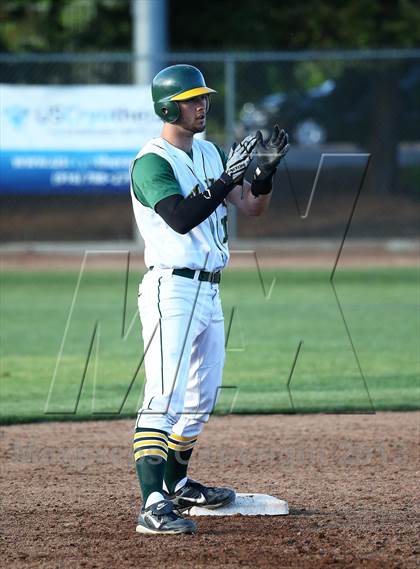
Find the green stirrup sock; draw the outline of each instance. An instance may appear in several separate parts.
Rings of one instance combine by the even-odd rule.
[[[169,493],[172,494],[178,482],[187,476],[188,464],[193,451],[192,447],[191,449],[184,451],[176,451],[172,449],[168,449],[168,457],[165,468],[164,479]]]
[[[149,496],[153,492],[162,492],[166,460],[161,457],[157,456],[144,456],[136,461],[136,469],[141,489],[143,500],[143,504],[145,505]]]
[[[144,506],[150,494],[154,492],[162,492],[164,475],[168,449],[168,438],[166,433],[157,429],[143,428],[137,427],[134,436],[133,449],[137,475],[139,480]]]

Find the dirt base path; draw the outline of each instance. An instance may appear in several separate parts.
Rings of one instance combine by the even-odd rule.
[[[336,241],[334,246],[330,244],[305,246],[304,244],[272,245],[250,243],[245,251],[243,243],[238,249],[232,248],[228,269],[248,268],[253,270],[256,266],[253,251],[257,254],[259,264],[262,270],[272,268],[297,269],[306,269],[315,268],[333,270],[340,243]],[[379,268],[418,267],[420,259],[420,245],[414,241],[409,246],[392,249],[385,242],[381,244],[373,242],[356,245],[346,245],[340,257],[338,268]],[[82,247],[79,252],[67,253],[56,251],[47,252],[0,250],[0,271],[80,271],[84,254]],[[125,270],[126,257],[127,251],[102,252],[90,254],[85,270]],[[130,270],[142,273],[146,270],[142,252],[130,251]]]
[[[196,536],[142,536],[135,533],[135,523],[140,501],[130,448],[133,423],[129,421],[36,424],[3,428],[1,443],[2,483],[2,563],[3,567],[72,568],[205,568],[282,567],[409,568],[418,566],[420,550],[417,541],[419,526],[416,516],[415,475],[418,464],[417,444],[419,435],[420,413],[380,413],[376,415],[239,416],[213,417],[201,437],[192,462],[191,475],[204,482],[233,485],[238,491],[267,493],[286,499],[292,514],[282,517],[250,517],[198,518],[199,532]]]

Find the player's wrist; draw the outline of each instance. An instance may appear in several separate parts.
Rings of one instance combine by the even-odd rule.
[[[211,197],[221,198],[224,199],[228,193],[232,190],[235,184],[233,177],[226,172],[223,172],[217,180],[213,181],[211,185],[207,189],[206,191],[199,195],[203,195],[207,200]]]
[[[251,183],[251,187],[250,189],[252,194],[256,197],[269,194],[272,190],[272,183],[273,179],[276,169],[272,170],[269,174],[261,175],[257,171],[261,172],[257,166],[257,168],[254,177]]]
[[[232,188],[234,184],[234,180],[231,174],[229,174],[225,170],[219,178],[220,181],[226,186],[232,186]]]

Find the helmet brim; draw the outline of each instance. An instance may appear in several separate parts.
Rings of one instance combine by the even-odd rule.
[[[168,100],[173,101],[182,101],[186,100],[202,95],[212,93],[216,93],[216,91],[208,87],[198,87],[183,92],[179,94],[173,96]]]

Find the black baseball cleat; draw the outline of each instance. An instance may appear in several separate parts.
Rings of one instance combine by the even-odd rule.
[[[232,503],[236,497],[235,490],[225,487],[211,487],[205,486],[194,480],[188,479],[186,484],[168,498],[173,504],[175,509],[181,512],[196,506],[211,509],[218,508]]]
[[[172,502],[168,500],[162,500],[153,504],[147,508],[142,508],[137,522],[136,532],[146,534],[178,534],[182,533],[191,534],[196,532],[196,525],[192,520],[188,520],[182,517],[178,512],[174,511],[174,506]]]

